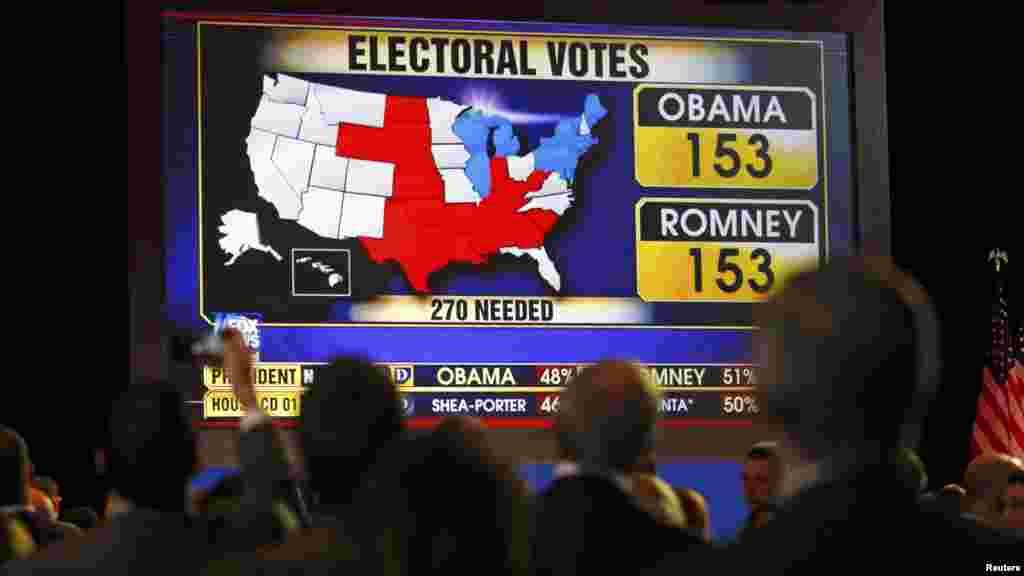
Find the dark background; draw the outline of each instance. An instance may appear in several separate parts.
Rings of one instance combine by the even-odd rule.
[[[1017,20],[991,8],[972,10],[960,5],[922,8],[918,3],[897,3],[885,11],[890,186],[892,197],[892,252],[899,263],[916,275],[935,298],[943,325],[944,379],[927,425],[922,453],[935,485],[959,479],[966,459],[987,333],[990,287],[985,253],[997,245],[1024,259],[1020,212],[1016,130],[1010,103]],[[47,377],[27,369],[12,386],[19,396],[0,404],[0,417],[27,437],[39,472],[55,476],[64,488],[66,506],[97,501],[101,484],[83,470],[92,468],[92,448],[103,443],[104,413],[117,388],[131,377],[157,371],[164,351],[151,343],[137,354],[142,360],[125,374],[118,342],[123,342],[125,321],[129,326],[129,345],[158,342],[159,323],[125,309],[125,296],[134,291],[140,310],[151,312],[160,295],[161,243],[160,158],[159,4],[137,0],[115,14],[93,14],[68,23],[67,49],[121,39],[117,54],[91,56],[98,65],[80,67],[81,82],[109,82],[110,89],[80,96],[101,105],[110,116],[78,115],[73,122],[55,114],[54,128],[100,128],[113,152],[102,155],[81,145],[72,170],[52,176],[68,180],[67,190],[82,191],[81,178],[96,171],[93,161],[105,158],[115,175],[114,183],[101,191],[116,206],[120,188],[127,196],[125,216],[96,213],[95,202],[71,199],[64,215],[76,236],[117,255],[126,241],[116,233],[122,219],[128,224],[128,286],[123,285],[118,257],[81,271],[92,278],[74,310],[72,331],[59,324],[69,320],[66,307],[53,304],[67,299],[66,287],[28,296],[41,300],[17,312],[54,311],[45,323],[37,315],[20,319],[17,325],[39,327],[39,337],[58,336],[41,347],[34,368],[45,362]],[[716,20],[737,27],[773,27],[768,17],[752,22],[730,10],[740,2],[702,3],[720,6],[697,9],[682,1],[656,13],[637,9],[634,3],[588,2],[585,9],[568,1],[553,7],[537,0],[517,3],[517,12],[523,19],[697,25]],[[877,2],[804,2],[837,22],[861,17]],[[509,18],[489,5],[452,3],[424,16]],[[322,2],[216,2],[221,10],[318,9]],[[381,6],[378,15],[413,15]],[[1019,289],[1010,302],[1024,308]],[[53,88],[54,94],[70,80],[63,76]],[[784,2],[770,2],[773,10],[785,12]],[[979,98],[980,90],[991,91],[993,98]],[[361,4],[351,9],[356,14],[368,10]],[[49,68],[40,72],[55,82]],[[707,21],[692,20],[699,11]],[[112,229],[110,242],[101,236]]]

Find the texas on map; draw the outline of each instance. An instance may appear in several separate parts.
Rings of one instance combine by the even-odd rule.
[[[339,240],[356,237],[374,263],[397,262],[413,289],[429,293],[428,277],[451,263],[482,264],[496,254],[530,257],[537,262],[539,275],[557,292],[561,289],[561,276],[544,245],[545,237],[573,202],[572,185],[579,160],[597,141],[590,129],[608,113],[595,94],[583,97],[581,114],[559,120],[551,136],[540,140],[540,145],[524,156],[510,121],[497,114],[439,98],[408,97],[360,91],[314,83],[278,73],[277,78],[263,77],[263,95],[252,119],[246,148],[259,196],[273,205],[280,219],[293,221],[323,238]],[[261,243],[256,216],[234,209],[222,215],[220,248],[230,256],[228,267],[246,250],[257,249],[282,259],[274,248]]]

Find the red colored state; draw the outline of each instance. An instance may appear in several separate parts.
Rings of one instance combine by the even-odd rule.
[[[549,173],[536,171],[523,183],[509,178],[506,159],[496,158],[491,161],[491,193],[478,204],[446,204],[444,198],[444,185],[431,153],[431,138],[426,99],[387,96],[384,127],[379,128],[342,124],[339,129],[337,152],[339,156],[394,163],[395,167],[393,196],[385,202],[384,235],[383,239],[359,238],[371,258],[376,262],[397,261],[415,290],[429,293],[428,280],[430,274],[454,262],[481,263],[504,247],[538,248],[559,217],[547,209],[516,212],[527,203],[526,194],[540,189]]]

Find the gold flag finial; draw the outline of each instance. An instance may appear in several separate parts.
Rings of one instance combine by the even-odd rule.
[[[988,256],[988,260],[994,263],[995,268],[998,273],[1001,269],[1001,266],[1008,263],[1008,256],[1007,252],[999,249],[994,249],[990,251]]]

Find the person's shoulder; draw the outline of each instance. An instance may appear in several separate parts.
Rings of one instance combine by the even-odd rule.
[[[610,483],[600,479],[572,476],[557,479],[535,498],[531,511],[535,529],[543,533],[562,534],[562,538],[575,538],[585,530],[592,536],[601,533],[621,522],[628,509],[628,497]]]

